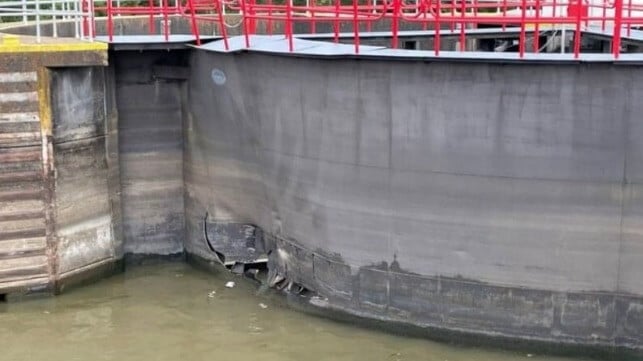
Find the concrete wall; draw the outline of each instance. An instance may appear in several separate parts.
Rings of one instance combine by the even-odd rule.
[[[0,48],[0,295],[29,293],[36,291],[59,291],[67,285],[90,277],[104,275],[106,271],[113,270],[122,254],[120,248],[120,204],[113,196],[119,194],[118,171],[114,166],[118,156],[114,139],[116,132],[113,105],[106,89],[109,85],[105,71],[107,47],[69,42],[54,51],[30,42],[27,38],[11,39],[24,47],[25,53],[14,52],[9,48]]]
[[[183,253],[184,220],[182,162],[183,154],[183,137],[182,126],[186,68],[182,67],[186,52],[129,53],[122,57],[113,56],[111,65],[107,68],[107,51],[86,51],[72,48],[68,51],[20,53],[5,55],[0,51],[0,192],[0,295],[45,290],[59,292],[68,286],[120,270],[121,260],[126,253],[141,255],[165,255]]]
[[[47,255],[46,216],[46,203],[44,195],[49,193],[48,184],[43,167],[43,151],[41,143],[40,120],[38,97],[38,73],[29,63],[16,61],[14,56],[0,53],[0,123],[0,293],[25,288],[41,289],[49,285],[50,264]]]
[[[138,255],[188,253],[208,259],[213,256],[205,247],[203,220],[207,213],[214,223],[233,226],[256,225],[262,228],[270,254],[270,268],[327,298],[324,306],[363,316],[446,330],[589,345],[622,346],[643,349],[643,256],[641,184],[643,172],[643,126],[639,123],[642,69],[608,64],[558,65],[330,60],[251,54],[217,54],[194,50],[188,73],[185,52],[112,53],[113,67],[39,68],[37,104],[15,102],[10,90],[21,86],[28,95],[35,91],[34,77],[0,86],[0,168],[5,172],[0,180],[0,294],[17,284],[62,289],[68,281],[115,265],[125,253]],[[26,121],[7,121],[7,114],[31,112],[48,115],[44,105],[50,97],[52,129],[41,118],[39,131]]]
[[[182,120],[184,97],[184,83],[180,76],[185,52],[148,51],[143,53],[135,52],[117,52],[112,54],[115,70],[116,97],[119,119],[119,143],[125,244],[124,251],[129,254],[167,255],[182,253],[184,228],[183,181],[183,143]]]
[[[252,54],[217,54],[200,51],[194,54],[190,79],[185,156],[187,252],[211,258],[203,243],[202,222],[206,211],[215,222],[258,224],[272,241],[271,267],[328,298],[328,306],[360,315],[442,329],[572,343],[643,347],[643,252],[641,178],[643,167],[643,126],[639,120],[643,105],[639,100],[642,69],[606,64],[557,65],[327,60]],[[225,74],[225,84],[215,84],[210,75],[215,68]]]
[[[107,95],[109,91],[107,75],[110,71],[106,67],[53,68],[51,78],[51,88],[53,131],[53,149],[55,169],[54,224],[57,242],[55,250],[56,259],[55,272],[61,283],[58,288],[64,287],[64,280],[88,272],[93,269],[108,267],[122,257],[122,240],[120,231],[121,215],[120,204],[114,201],[114,193],[119,194],[118,175],[118,153],[114,143],[117,138],[116,120],[113,114],[113,103]]]

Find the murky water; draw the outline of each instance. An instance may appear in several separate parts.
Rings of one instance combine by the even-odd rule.
[[[227,273],[211,274],[202,272],[184,264],[162,264],[132,268],[126,273],[87,287],[76,289],[58,297],[32,300],[18,303],[0,304],[0,360],[45,360],[49,361],[96,360],[209,360],[259,360],[263,361],[340,360],[396,361],[407,360],[450,361],[504,361],[527,360],[552,361],[573,360],[514,352],[451,346],[420,339],[406,338],[317,318],[289,309],[282,298],[271,294],[258,293],[254,283]],[[224,284],[230,280],[236,281],[236,288],[226,288]]]

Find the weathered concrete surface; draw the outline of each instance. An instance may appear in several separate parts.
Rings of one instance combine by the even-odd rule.
[[[42,168],[42,154],[39,115],[37,72],[33,70],[27,71],[20,67],[5,63],[6,58],[0,53],[0,63],[7,64],[0,67],[0,289],[15,290],[21,287],[44,288],[49,282],[49,267],[45,223],[45,206],[43,199],[45,184]]]
[[[150,254],[173,254],[182,252],[183,222],[182,132],[183,79],[171,78],[173,69],[180,69],[181,54],[169,61],[166,53],[146,54],[137,59],[134,55],[107,68],[107,52],[88,51],[18,53],[13,51],[0,55],[3,60],[0,78],[0,180],[0,294],[45,289],[57,292],[73,284],[117,270],[125,253]],[[123,115],[123,144],[119,145],[117,105]],[[122,208],[129,217],[125,227],[128,245],[123,244]],[[128,202],[122,205],[121,176]]]
[[[111,186],[112,180],[116,175],[110,167],[117,165],[117,153],[108,151],[109,141],[117,135],[117,130],[108,120],[108,110],[109,104],[106,100],[106,67],[85,67],[81,68],[65,68],[52,70],[51,93],[53,124],[53,150],[56,173],[54,192],[55,208],[54,218],[57,243],[55,271],[58,279],[63,280],[77,274],[119,260],[122,239],[118,233],[120,221],[120,205],[113,205],[111,193],[118,191]]]
[[[93,154],[100,160],[100,147],[86,144],[87,139],[105,137],[105,108],[104,79],[87,81],[87,77],[78,78],[71,75],[88,71],[103,74],[101,66],[106,65],[106,49],[88,51],[76,47],[77,43],[66,43],[64,47],[55,51],[37,44],[27,45],[22,53],[19,47],[2,47],[0,54],[0,293],[18,293],[57,289],[68,273],[90,267],[96,261],[96,257],[85,257],[82,247],[89,248],[100,235],[82,222],[105,210],[96,198],[98,192],[110,192],[95,185],[97,177],[101,177],[103,182],[110,178],[108,173],[97,171],[94,162],[81,154],[86,149],[94,150]],[[89,98],[94,113],[89,114],[82,101]],[[46,70],[61,65],[78,67],[70,69]],[[83,198],[77,203],[74,197]],[[21,37],[16,41],[28,41]]]
[[[186,53],[179,51],[163,52],[115,52],[112,57],[115,69],[116,101],[119,114],[119,143],[125,242],[124,253],[132,254],[169,255],[183,252],[184,220],[183,189],[183,136],[182,127],[184,95],[184,80],[180,79]],[[173,68],[178,78],[170,76]]]
[[[466,64],[308,59],[252,54],[218,54],[196,51],[192,61],[185,140],[186,251],[199,257],[211,257],[204,244],[202,222],[207,211],[213,222],[257,224],[272,241],[271,267],[328,298],[327,306],[364,316],[450,330],[588,345],[619,346],[643,349],[643,261],[643,240],[640,221],[643,129],[638,117],[643,111],[638,88],[643,72],[639,68],[601,64],[546,65]],[[215,84],[210,75],[215,68],[225,73],[225,84]]]

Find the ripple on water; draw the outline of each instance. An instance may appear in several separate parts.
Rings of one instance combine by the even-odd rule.
[[[300,313],[286,307],[284,299],[271,293],[258,293],[254,283],[224,273],[210,274],[196,270],[184,264],[169,264],[136,267],[125,273],[87,287],[73,290],[61,296],[0,305],[0,361],[45,360],[49,361],[90,360],[173,360],[227,360],[296,361],[307,360],[322,361],[363,360],[402,361],[416,360],[437,361],[515,361],[524,360],[555,361],[581,361],[577,359],[567,359],[496,350],[451,346],[426,340],[401,337],[330,321]],[[233,280],[235,288],[226,288],[225,283]]]

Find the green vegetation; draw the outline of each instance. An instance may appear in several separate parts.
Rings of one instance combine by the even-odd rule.
[[[21,15],[7,15],[10,14],[20,12],[22,11],[22,6],[17,4],[21,0],[0,0],[0,23],[4,23],[21,22],[23,19]],[[39,8],[42,10],[52,10],[52,4],[46,0],[39,4]],[[35,11],[36,7],[35,3],[31,0],[26,6],[27,11]],[[41,19],[46,20],[51,19],[51,16],[42,16]],[[57,5],[55,9],[62,9],[62,5]],[[12,3],[9,7],[8,3]]]

